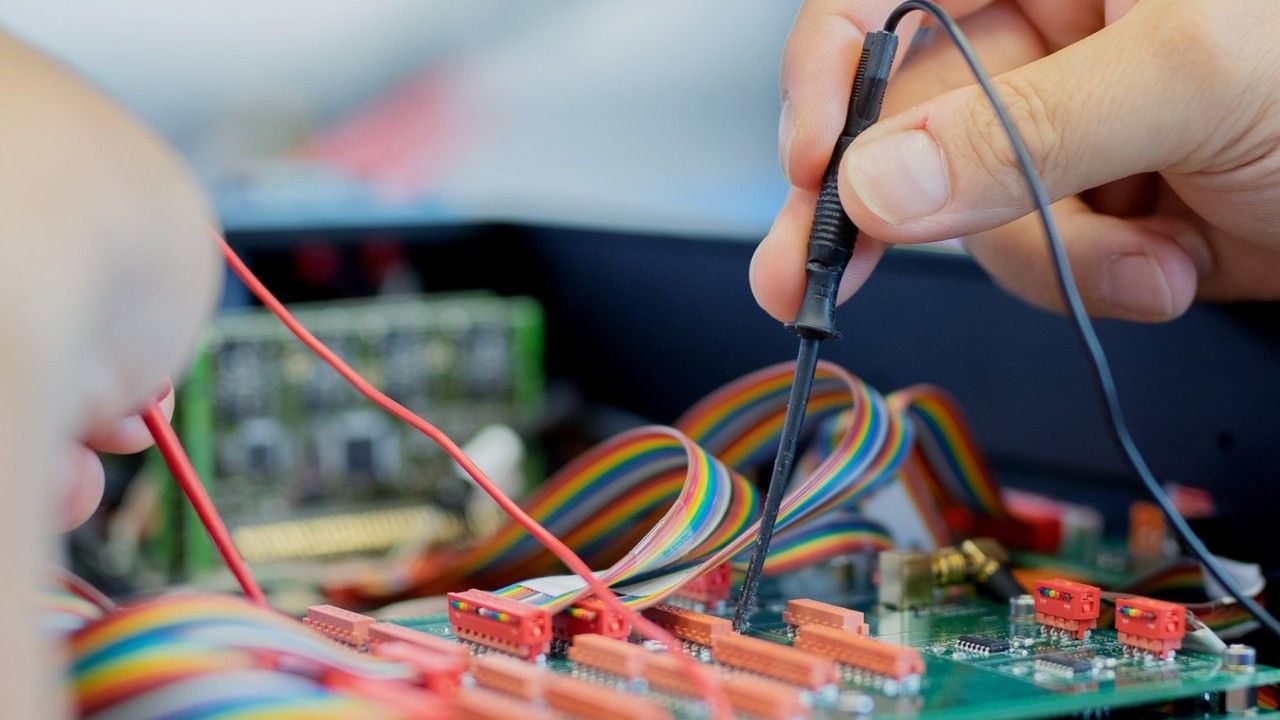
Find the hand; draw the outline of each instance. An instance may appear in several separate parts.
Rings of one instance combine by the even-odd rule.
[[[117,427],[118,419],[136,411],[184,368],[201,328],[212,312],[220,277],[210,215],[192,179],[163,144],[112,103],[62,67],[0,33],[0,249],[5,253],[0,263],[0,545],[7,550],[0,564],[0,615],[14,619],[0,630],[0,718],[59,718],[67,715],[53,646],[35,614],[54,554],[49,529],[58,524],[52,506],[59,473],[92,477],[97,471],[84,451],[70,450],[81,471],[66,468],[68,450],[83,440],[110,449],[132,449],[142,443],[135,429]],[[100,492],[83,485],[81,501],[64,491],[64,503],[80,511],[96,502]]]
[[[27,419],[29,432],[0,437],[20,450],[38,441],[81,442],[112,452],[135,451],[146,444],[145,429],[137,418],[120,422],[166,389],[169,377],[180,374],[213,307],[221,276],[211,216],[191,177],[168,148],[109,100],[57,65],[0,33],[0,96],[9,99],[0,121],[0,247],[6,252],[0,270],[0,395],[6,398],[4,411]]]
[[[1194,299],[1237,300],[1280,298],[1280,47],[1280,5],[1270,0],[1071,0],[943,0],[972,41],[1009,109],[1046,184],[1082,297],[1091,314],[1142,321],[1166,321],[1183,313]],[[904,59],[889,86],[882,120],[853,142],[841,166],[841,200],[862,234],[840,291],[846,300],[864,281],[887,245],[963,237],[968,251],[1003,287],[1038,306],[1061,310],[1062,304],[1040,228],[1013,154],[989,104],[945,36],[933,31]],[[804,252],[817,186],[840,125],[863,32],[879,28],[897,0],[807,0],[799,14],[783,57],[781,163],[794,188],[751,264],[752,287],[761,305],[778,319],[791,320],[802,292]],[[913,12],[899,28],[904,41],[917,31],[922,14]]]
[[[131,414],[104,426],[91,429],[81,442],[71,443],[68,448],[58,507],[59,530],[65,531],[73,529],[87,521],[100,505],[104,489],[105,471],[98,453],[129,454],[141,452],[153,444],[153,439],[139,414]],[[167,418],[172,419],[175,399],[172,384],[166,381],[164,391],[157,402]]]

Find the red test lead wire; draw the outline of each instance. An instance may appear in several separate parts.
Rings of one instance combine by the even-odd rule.
[[[142,418],[155,441],[156,446],[178,485],[184,493],[209,535],[211,540],[248,598],[260,607],[269,608],[268,602],[235,544],[171,426],[159,406],[153,401],[142,412]]]
[[[667,646],[684,665],[687,672],[695,679],[708,703],[712,718],[732,718],[727,696],[697,662],[679,650],[680,645],[676,638],[621,602],[608,586],[595,577],[587,564],[566,545],[532,518],[485,475],[454,441],[437,428],[380,391],[362,377],[305,328],[256,277],[220,235],[215,234],[225,259],[229,266],[252,293],[305,345],[322,360],[333,368],[358,391],[380,407],[418,430],[441,446],[502,509],[571,570],[583,579],[596,597],[627,618],[638,632]]]

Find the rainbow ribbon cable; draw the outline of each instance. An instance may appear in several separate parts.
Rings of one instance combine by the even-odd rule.
[[[795,524],[776,536],[763,569],[766,575],[794,572],[832,558],[859,552],[888,550],[894,547],[893,538],[883,526],[850,509],[838,509]],[[735,569],[745,570],[748,558],[745,554],[734,559]]]
[[[524,505],[531,515],[595,565],[606,559],[613,573],[623,576],[645,572],[666,561],[698,557],[716,550],[742,531],[756,514],[758,501],[754,487],[682,434],[670,428],[654,426],[626,432],[589,451],[554,476]],[[555,569],[559,564],[518,525],[510,523],[480,545],[454,557],[429,556],[411,569],[401,583],[418,588],[447,586],[464,576],[472,581],[500,575],[514,567],[525,572]],[[361,589],[376,595],[400,588],[373,580]],[[619,556],[619,550],[633,545],[634,549]],[[431,576],[430,586],[421,581],[428,572]]]
[[[831,451],[808,476],[794,478],[782,505],[778,522],[779,530],[838,506],[847,506],[893,476],[910,446],[910,427],[888,409],[885,399],[861,381],[831,363],[821,363],[816,374],[807,423],[812,428],[831,417],[838,418],[839,440],[831,444]],[[794,367],[790,362],[759,370],[719,390],[692,407],[676,424],[698,447],[732,467],[744,469],[767,460],[778,442]],[[715,542],[678,543],[688,533],[667,525],[678,517],[669,513],[645,538],[657,541],[639,544],[619,563],[602,572],[601,578],[617,589],[627,603],[641,607],[660,601],[690,579],[725,562],[752,546],[758,530],[758,520],[734,533],[715,532]],[[587,592],[580,579],[562,576],[523,581],[499,590],[499,594],[555,610],[566,606]]]
[[[72,682],[80,717],[86,720],[125,720],[205,718],[256,720],[391,718],[400,716],[386,707],[326,688],[323,680],[336,674],[370,680],[404,680],[413,676],[407,667],[347,652],[311,633],[297,621],[257,607],[237,598],[178,594],[110,614],[72,634],[69,639]]]
[[[724,547],[745,529],[756,513],[758,499],[752,486],[683,434],[671,428],[651,427],[632,431],[610,441],[569,468],[564,475],[577,481],[609,485],[611,476],[639,471],[648,478],[657,470],[668,469],[671,458],[680,462],[684,472],[678,493],[658,522],[623,556],[597,575],[610,585],[673,565],[695,563]],[[519,583],[499,590],[497,594],[559,610],[581,597],[586,587],[579,577],[562,576]],[[647,497],[622,496],[612,493],[615,505],[634,503],[636,508],[624,514],[634,518],[645,513],[654,503]],[[605,530],[616,525],[604,524]]]
[[[1236,638],[1256,628],[1256,619],[1243,607],[1231,599],[1212,599],[1208,597],[1203,566],[1195,559],[1187,559],[1162,569],[1140,579],[1124,589],[1126,593],[1160,598],[1183,603],[1195,614],[1198,619],[1224,639]],[[1261,602],[1265,596],[1265,588],[1254,594],[1255,599]]]
[[[1258,704],[1259,708],[1265,711],[1274,711],[1280,708],[1280,686],[1272,685],[1260,687],[1258,693]]]
[[[889,409],[884,397],[857,378],[832,363],[820,362],[815,377],[805,428],[817,427],[830,418],[832,423],[822,458],[811,472],[793,478],[779,515],[779,531],[800,519],[837,507],[849,505],[891,479],[905,458],[912,439],[911,428]],[[771,462],[781,431],[794,363],[785,363],[760,370],[729,385],[700,402],[678,421],[676,425],[731,466]],[[735,436],[730,425],[720,421],[725,414],[737,416],[734,426],[742,427],[741,419],[748,418],[747,432]],[[747,548],[754,540],[754,528],[733,543]],[[750,400],[749,408],[738,412],[734,407],[735,398],[744,397]]]
[[[1125,592],[1149,597],[1164,598],[1176,598],[1184,601],[1192,599],[1206,599],[1203,567],[1194,559],[1187,559],[1159,569],[1140,578],[1124,589]]]
[[[811,516],[782,530],[775,535],[762,573],[768,575],[792,572],[840,556],[857,552],[886,550],[894,547],[893,536],[886,527],[867,518],[852,503],[845,507],[837,507],[827,512]],[[802,477],[811,474],[829,456],[836,451],[848,421],[844,411],[825,418],[806,449],[795,464],[795,475]],[[745,571],[750,553],[745,551],[733,560],[734,570]],[[889,395],[889,405],[893,408],[893,395]]]
[[[954,398],[942,389],[932,385],[918,385],[893,393],[891,403],[896,410],[905,414],[916,429],[917,443],[913,452],[918,456],[915,463],[925,473],[940,506],[959,504],[987,517],[1004,518],[1009,514],[1002,501],[998,484],[993,471],[982,452],[962,410]]]
[[[695,405],[676,424],[676,428],[645,427],[604,442],[562,470],[523,504],[530,514],[577,551],[614,587],[644,582],[627,601],[646,605],[677,589],[681,583],[747,550],[755,539],[759,497],[743,476],[771,462],[784,419],[793,363],[784,363],[752,373],[718,390]],[[810,559],[818,549],[860,546],[884,547],[888,537],[859,520],[843,528],[833,520],[807,532],[799,524],[838,508],[847,508],[892,477],[908,456],[913,428],[879,393],[835,365],[821,362],[816,375],[805,428],[815,439],[783,505],[778,526],[780,541],[790,548],[789,527],[797,526],[795,542]],[[329,588],[332,600],[347,605],[372,604],[393,598],[437,593],[462,587],[503,587],[499,594],[559,609],[583,594],[582,581],[564,576],[513,582],[513,569],[526,577],[558,569],[558,563],[513,522],[469,550],[429,552],[393,573],[372,573],[345,586]]]

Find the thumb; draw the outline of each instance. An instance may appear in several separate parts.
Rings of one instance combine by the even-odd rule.
[[[992,80],[1054,201],[1133,174],[1179,167],[1191,157],[1211,154],[1204,145],[1223,135],[1223,104],[1214,102],[1228,92],[1204,55],[1219,52],[1210,40],[1183,43],[1173,52],[1168,38],[1188,38],[1194,30],[1170,31],[1167,25],[1191,23],[1185,13],[1153,17],[1136,9],[1116,23],[1065,49]],[[870,128],[850,146],[842,165],[841,195],[846,209],[861,229],[887,242],[921,242],[966,235],[998,227],[1029,212],[1034,207],[1010,144],[984,91],[976,85],[946,93]]]

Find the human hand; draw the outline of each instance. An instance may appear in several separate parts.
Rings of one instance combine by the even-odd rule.
[[[172,397],[167,378],[181,372],[216,300],[220,271],[211,216],[193,181],[169,149],[110,101],[62,68],[0,32],[0,96],[10,99],[0,120],[0,247],[6,253],[0,267],[0,378],[6,409],[28,419],[28,432],[3,439],[30,448],[39,428],[39,441],[82,443],[109,452],[133,452],[150,443],[140,418],[128,417],[165,392],[166,411],[172,412]],[[70,474],[90,481],[64,500],[66,509],[79,509],[100,468],[94,469],[84,451],[73,450]]]
[[[1164,321],[1182,314],[1196,297],[1218,300],[1280,299],[1280,43],[1280,5],[1268,0],[1072,0],[944,0],[940,4],[958,18],[995,82],[1045,182],[1082,297],[1090,314],[1144,321]],[[843,301],[863,283],[888,244],[918,243],[963,236],[968,251],[1004,288],[1041,307],[1063,308],[1045,242],[1023,179],[994,112],[945,36],[934,32],[903,61],[888,89],[882,121],[854,141],[841,164],[841,199],[862,234],[840,288]],[[792,319],[803,290],[804,251],[817,189],[841,122],[863,33],[879,28],[898,0],[808,0],[800,12],[783,56],[780,158],[793,189],[753,260],[750,281],[760,305],[780,320]],[[905,42],[917,30],[922,14],[912,12],[898,29]]]
[[[99,498],[92,486],[95,460],[74,445],[85,440],[99,446],[128,450],[141,444],[135,429],[117,427],[120,418],[136,412],[164,388],[165,378],[179,374],[214,306],[220,276],[210,214],[190,176],[162,142],[74,74],[0,32],[0,204],[0,429],[0,544],[8,550],[0,564],[0,615],[17,619],[0,630],[0,717],[55,718],[67,716],[54,647],[34,614],[54,555],[49,530],[58,524],[53,490],[60,476],[89,477],[76,494],[63,482],[63,509],[81,513]]]
[[[103,426],[91,428],[81,441],[68,444],[65,464],[59,486],[60,496],[57,500],[58,530],[66,531],[76,528],[88,520],[101,504],[106,474],[99,453],[118,454],[129,454],[141,452],[153,444],[153,439],[139,414],[131,414]],[[166,380],[164,391],[157,401],[166,418],[172,419],[175,399],[173,385]]]
[[[6,258],[0,265],[0,392],[12,422],[23,426],[5,435],[7,460],[28,452],[33,459],[48,457],[48,463],[15,472],[40,474],[55,496],[54,528],[69,529],[89,517],[102,497],[103,469],[93,449],[115,453],[137,452],[151,444],[144,425],[133,413],[164,392],[162,407],[171,414],[174,401],[167,377],[179,373],[216,298],[218,265],[210,217],[192,181],[166,148],[135,122],[65,70],[0,33],[0,96],[11,98],[0,124],[0,239]]]

